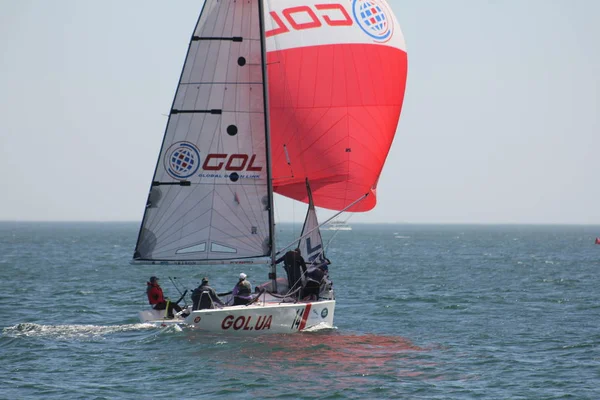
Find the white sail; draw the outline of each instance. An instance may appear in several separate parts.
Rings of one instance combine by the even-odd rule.
[[[234,1],[207,0],[193,34],[168,121],[134,255],[134,261],[199,262],[268,256],[271,251],[271,190],[269,182],[265,113],[263,55],[258,0]]]
[[[302,255],[306,262],[307,266],[322,264],[325,260],[324,248],[315,208],[313,203],[312,194],[308,181],[306,184],[309,202],[309,206],[298,245]]]

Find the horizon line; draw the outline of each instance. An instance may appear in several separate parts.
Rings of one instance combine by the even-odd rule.
[[[600,226],[600,223],[550,222],[543,223],[539,222],[410,222],[406,221],[392,222],[366,222],[358,221],[347,224],[352,225],[500,225],[523,226]],[[72,223],[89,223],[93,224],[114,223],[134,223],[141,224],[141,221],[135,220],[8,220],[0,219],[0,223],[55,223],[59,224]],[[275,224],[298,224],[302,221],[283,220]]]

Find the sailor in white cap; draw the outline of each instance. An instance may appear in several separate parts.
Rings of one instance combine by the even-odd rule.
[[[251,283],[246,279],[247,275],[242,272],[239,276],[239,280],[232,290],[232,294],[234,298],[234,305],[245,305],[251,302],[252,298],[251,292],[252,294]]]

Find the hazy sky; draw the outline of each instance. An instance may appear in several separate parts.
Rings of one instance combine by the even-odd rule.
[[[600,109],[600,1],[594,0],[391,0],[390,4],[403,28],[408,50],[409,70],[405,102],[396,137],[378,186],[378,205],[373,211],[352,216],[351,222],[480,223],[555,223],[600,224],[600,127],[598,113]],[[79,0],[0,0],[0,168],[4,181],[0,202],[0,220],[140,220],[159,150],[169,110],[191,34],[203,1],[126,0],[83,1]],[[277,215],[282,220],[302,221],[305,207],[279,198]]]

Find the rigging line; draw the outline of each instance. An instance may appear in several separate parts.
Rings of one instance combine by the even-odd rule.
[[[185,289],[183,293],[181,291],[177,286],[174,281],[173,279],[178,279],[175,277],[172,279],[170,276],[168,278],[172,283],[181,296],[175,303],[176,304],[177,304],[182,300],[184,300],[184,303],[186,307],[188,306],[187,302],[185,298],[185,294],[187,293],[187,289],[183,288]]]
[[[296,214],[295,210],[296,206],[296,201],[292,200],[292,231],[295,236],[296,232],[295,234],[297,228],[296,226],[297,225],[296,218]]]
[[[366,198],[370,193],[366,193],[358,199],[354,201],[342,210],[338,212],[324,222],[321,223],[317,226],[305,233],[300,237],[280,250],[277,254],[279,254],[299,241],[310,235],[313,232],[329,222],[335,218],[339,215]]]
[[[334,238],[339,234],[340,230],[337,230],[328,241],[327,243],[324,247],[322,253],[324,257],[325,259],[326,257],[324,255],[325,250],[329,247]]]

